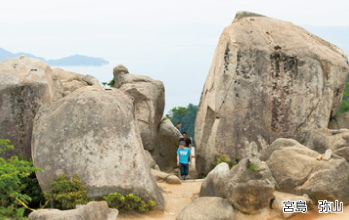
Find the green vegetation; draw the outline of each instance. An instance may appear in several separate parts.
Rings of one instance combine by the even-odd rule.
[[[111,81],[107,82],[103,82],[101,83],[105,86],[114,87],[115,82],[114,77]]]
[[[30,209],[27,205],[31,202],[41,202],[40,195],[34,196],[28,191],[35,191],[38,186],[36,185],[28,185],[28,183],[35,183],[31,181],[34,174],[35,177],[35,171],[43,171],[40,169],[34,168],[32,162],[20,159],[16,156],[12,156],[12,157],[6,160],[0,156],[0,219],[12,218],[15,219],[27,219],[24,217],[25,209]],[[10,144],[10,140],[6,139],[7,140],[0,140],[0,154],[5,150],[12,149],[13,151],[14,146]]]
[[[278,184],[276,182],[274,186],[275,190],[278,190],[280,188]]]
[[[234,159],[229,161],[225,155],[223,155],[219,157],[217,162],[216,166],[221,163],[224,162],[228,164],[230,169],[234,166],[237,165],[241,157],[239,156],[234,156]]]
[[[56,178],[56,181],[51,182],[52,194],[46,191],[45,196],[48,200],[52,199],[56,208],[63,209],[71,209],[75,208],[79,204],[88,204],[89,198],[86,190],[86,186],[82,185],[78,175],[76,174],[72,180],[67,179],[67,174],[62,174]]]
[[[341,104],[339,114],[346,112],[348,112],[349,110],[349,84],[348,80],[347,80],[345,89],[343,95],[342,103]]]
[[[151,200],[147,203],[144,201],[139,197],[132,194],[129,194],[125,196],[118,193],[110,193],[109,195],[104,197],[104,198],[107,202],[109,207],[111,208],[115,208],[119,210],[128,210],[128,211],[132,210],[136,210],[140,212],[145,212],[151,210],[156,206],[156,202]]]
[[[198,107],[197,105],[190,104],[186,107],[176,107],[172,108],[168,114],[166,116],[170,119],[174,126],[177,126],[177,122],[180,121],[182,122],[182,130],[186,132],[187,132],[188,136],[193,138],[194,141],[195,139],[195,133],[194,135],[195,129],[195,121],[197,113]],[[194,143],[191,144],[194,146]]]
[[[250,171],[257,171],[258,170],[258,166],[253,163],[249,161],[247,163],[247,169]]]

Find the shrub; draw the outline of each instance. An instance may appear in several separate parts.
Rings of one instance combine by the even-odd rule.
[[[86,190],[86,186],[82,185],[78,175],[76,174],[72,180],[68,180],[67,178],[67,174],[62,174],[56,178],[56,181],[53,181],[51,184],[52,191],[52,195],[48,192],[45,193],[45,197],[48,199],[52,199],[56,208],[63,209],[71,209],[75,208],[77,204],[87,204],[89,200],[88,195]]]
[[[136,210],[140,212],[145,212],[151,210],[156,206],[156,202],[151,200],[147,203],[144,201],[139,197],[132,194],[129,194],[125,196],[120,194],[121,193],[114,192],[116,193],[111,193],[103,198],[107,201],[109,207],[111,208],[115,208],[119,210]]]
[[[274,186],[275,190],[278,190],[280,188],[278,184],[276,182]]]
[[[249,160],[247,164],[247,169],[250,171],[257,171],[258,170],[258,166],[251,162]]]
[[[219,157],[217,162],[216,165],[216,166],[221,163],[223,162],[228,163],[230,170],[233,166],[237,165],[240,159],[240,156],[234,156],[234,160],[230,161],[229,161],[225,155],[223,155]]]
[[[26,208],[28,204],[32,199],[29,195],[25,194],[25,185],[21,183],[23,183],[23,179],[27,178],[36,171],[42,171],[41,169],[37,169],[33,167],[31,162],[24,160],[20,159],[16,156],[12,156],[12,157],[6,160],[0,156],[0,219],[12,218],[17,219],[24,219],[23,215]],[[0,154],[5,150],[12,149],[13,151],[14,146],[10,144],[10,140],[6,139],[7,140],[0,140]]]

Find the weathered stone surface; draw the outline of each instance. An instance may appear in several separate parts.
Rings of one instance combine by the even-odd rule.
[[[269,207],[270,201],[274,198],[273,194],[275,189],[275,184],[276,182],[273,177],[270,170],[264,161],[263,163],[257,159],[253,158],[245,158],[232,168],[226,176],[224,181],[225,183],[225,197],[233,204],[234,208],[239,210],[245,213],[252,214],[257,214],[261,212],[263,208]]]
[[[206,80],[202,94],[196,120],[195,131],[197,150],[196,167],[199,173],[208,173],[219,157],[224,154],[230,157],[236,156],[249,157],[248,147],[251,142],[256,142],[259,151],[263,151],[267,146],[279,137],[287,137],[303,142],[307,134],[314,129],[327,127],[330,116],[334,116],[338,111],[341,103],[342,95],[349,70],[347,62],[347,56],[337,47],[315,36],[303,29],[291,23],[249,13],[239,13],[231,25],[225,28],[219,40],[211,67]]]
[[[107,202],[102,201],[100,202],[90,202],[85,206],[75,209],[63,211],[56,209],[42,209],[32,212],[28,217],[29,220],[86,220],[116,220],[118,215],[118,209],[112,209],[108,208]]]
[[[308,148],[298,143],[299,144],[285,146],[274,150],[267,161],[267,164],[272,172],[272,174],[279,186],[279,190],[285,192],[301,195],[303,194],[307,194],[315,201],[320,199],[333,200],[337,199],[346,203],[349,199],[349,166],[345,159],[338,157],[331,157],[328,161],[315,159],[319,156],[319,153]]]
[[[224,198],[225,196],[225,185],[224,180],[225,176],[229,173],[229,165],[226,163],[221,163],[215,167],[207,176],[202,184],[199,196],[202,197],[220,197]]]
[[[305,145],[309,148],[318,152],[322,154],[325,154],[326,150],[330,150],[334,153],[333,157],[339,156],[345,158],[349,164],[349,129],[332,130],[325,128],[321,128],[323,129],[318,129],[311,132],[307,137],[305,143]]]
[[[179,145],[178,141],[181,136],[180,132],[174,127],[172,123],[167,117],[163,117],[158,127],[155,142],[156,147],[152,150],[151,154],[162,171],[172,172],[175,167],[177,163],[176,158],[176,153],[178,149]]]
[[[144,150],[145,158],[147,162],[148,165],[151,169],[160,170],[159,166],[157,165],[150,152],[146,150]]]
[[[61,97],[62,88],[59,82],[53,79],[51,67],[41,61],[31,58],[22,57],[7,59],[0,63],[0,139],[10,139],[12,144],[15,146],[14,151],[10,150],[6,151],[2,154],[5,158],[15,155],[21,154],[28,158],[31,158],[31,143],[33,124],[34,118],[40,107],[44,104],[49,104]]]
[[[312,200],[311,200],[307,194],[305,194],[302,196],[298,196],[296,195],[283,193],[279,192],[275,192],[274,194],[275,198],[273,201],[272,205],[272,209],[274,209],[279,212],[280,216],[286,219],[287,218],[289,218],[300,213],[301,212],[296,212],[290,213],[292,212],[286,212],[286,214],[283,210],[285,206],[284,206],[283,202],[286,201],[292,201],[297,202],[301,201],[304,202],[305,200],[307,207],[307,212],[311,209],[312,209],[313,204],[314,205]],[[295,204],[293,207],[295,208]]]
[[[181,180],[175,175],[171,175],[166,178],[166,183],[171,184],[181,184]]]
[[[216,197],[200,197],[185,207],[177,217],[176,220],[199,220],[197,219],[204,220],[234,220],[234,210],[231,204],[228,200],[222,198]]]
[[[344,129],[349,129],[349,112],[346,112],[341,114],[337,116],[336,116],[329,122],[329,126],[327,126],[331,129],[341,129],[346,128]]]
[[[68,71],[66,71],[60,68],[54,68],[53,71],[53,76],[61,82],[63,87],[63,92],[64,96],[65,96],[74,91],[80,88],[87,86],[100,86],[99,81],[94,77],[90,75],[84,75]]]
[[[176,175],[166,173],[159,170],[151,169],[151,172],[155,180],[158,181],[162,182],[164,181],[169,184],[181,184],[179,177],[175,176]]]
[[[115,88],[108,88],[91,86],[78,89],[49,106],[41,107],[35,119],[33,132],[32,147],[33,162],[35,167],[41,168],[45,172],[38,172],[37,177],[44,192],[50,189],[50,183],[59,175],[65,173],[71,176],[78,173],[83,184],[86,185],[89,196],[94,197],[105,196],[112,192],[118,192],[124,194],[132,193],[141,197],[146,200],[154,200],[161,208],[165,204],[159,189],[151,175],[150,170],[146,163],[142,144],[134,114],[134,102],[128,95]]]
[[[136,114],[136,118],[139,125],[144,149],[151,151],[157,147],[155,142],[157,129],[163,115],[165,101],[164,88],[163,83],[158,80],[154,80],[150,77],[131,74],[128,72],[127,68],[119,64],[113,71],[115,83],[114,87],[119,89],[127,93],[132,96],[135,100]]]

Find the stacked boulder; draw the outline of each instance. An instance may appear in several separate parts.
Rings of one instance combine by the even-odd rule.
[[[337,200],[341,201],[345,204],[349,202],[349,165],[344,158],[334,155],[330,158],[323,159],[319,153],[304,146],[294,140],[281,138],[272,143],[269,148],[261,157],[262,160],[265,160],[271,171],[273,176],[280,188],[280,191],[291,193],[299,195],[307,194],[313,201],[324,200],[332,201]]]
[[[136,108],[133,98],[129,95],[117,89],[100,86],[96,78],[58,69],[51,69],[47,64],[32,58],[19,57],[5,60],[0,63],[0,109],[2,117],[0,119],[0,139],[9,139],[15,147],[15,151],[8,151],[1,155],[7,157],[21,154],[28,158],[32,158],[35,167],[41,168],[44,172],[37,172],[37,178],[43,191],[50,191],[50,184],[59,174],[67,174],[71,177],[78,173],[90,197],[99,198],[113,192],[124,194],[132,193],[141,197],[145,200],[154,200],[160,208],[164,208],[164,200],[160,190],[156,184],[146,160],[139,128],[135,117]]]
[[[144,149],[150,152],[155,161],[162,171],[172,171],[176,164],[176,152],[178,148],[178,141],[180,137],[180,133],[173,125],[169,119],[163,116],[165,101],[164,87],[162,82],[158,80],[154,80],[147,76],[130,74],[127,68],[122,65],[117,65],[113,71],[115,83],[113,87],[117,88],[133,97],[135,101],[135,109],[137,122],[139,126]]]
[[[275,186],[276,182],[273,177],[271,172],[266,163],[256,158],[245,158],[230,170],[227,163],[222,163],[216,166],[208,175],[203,182],[200,192],[200,197],[219,197],[227,199],[234,207],[244,213],[253,214],[258,214],[264,209],[268,207],[271,201],[274,197]]]
[[[268,145],[280,137],[292,138],[303,143],[308,133],[315,129],[327,127],[330,117],[334,117],[339,110],[349,70],[346,56],[342,50],[299,27],[290,23],[247,12],[242,12],[237,14],[232,24],[225,28],[219,40],[211,66],[202,93],[195,126],[195,133],[197,150],[196,161],[196,167],[199,173],[206,174],[213,168],[218,157],[224,154],[232,159],[235,156],[245,157],[250,156],[247,149],[251,142],[255,142],[260,153],[266,149]]]
[[[146,163],[139,131],[134,114],[134,101],[126,94],[115,88],[95,87],[83,87],[73,92],[49,106],[42,106],[36,116],[33,130],[32,149],[33,162],[35,167],[39,167],[45,171],[36,173],[41,187],[45,191],[50,189],[50,184],[59,174],[67,174],[71,176],[78,173],[83,183],[87,187],[87,191],[90,197],[100,197],[115,192],[126,194],[132,193],[146,200],[154,200],[160,207],[164,207],[164,201],[161,193],[154,180]]]
[[[14,150],[5,151],[2,156],[7,158],[13,155],[17,155],[21,154],[27,158],[31,158],[31,144],[33,124],[34,118],[41,106],[46,104],[50,104],[62,97],[62,87],[59,81],[55,80],[52,70],[48,65],[41,61],[31,58],[22,57],[7,59],[0,63],[0,110],[1,114],[0,121],[0,139],[9,139],[11,144],[15,146]]]

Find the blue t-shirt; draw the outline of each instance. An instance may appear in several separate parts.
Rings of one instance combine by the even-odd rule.
[[[177,153],[179,156],[179,163],[186,164],[190,163],[189,162],[189,156],[191,153],[191,152],[190,148],[186,148],[184,149],[178,148]]]

